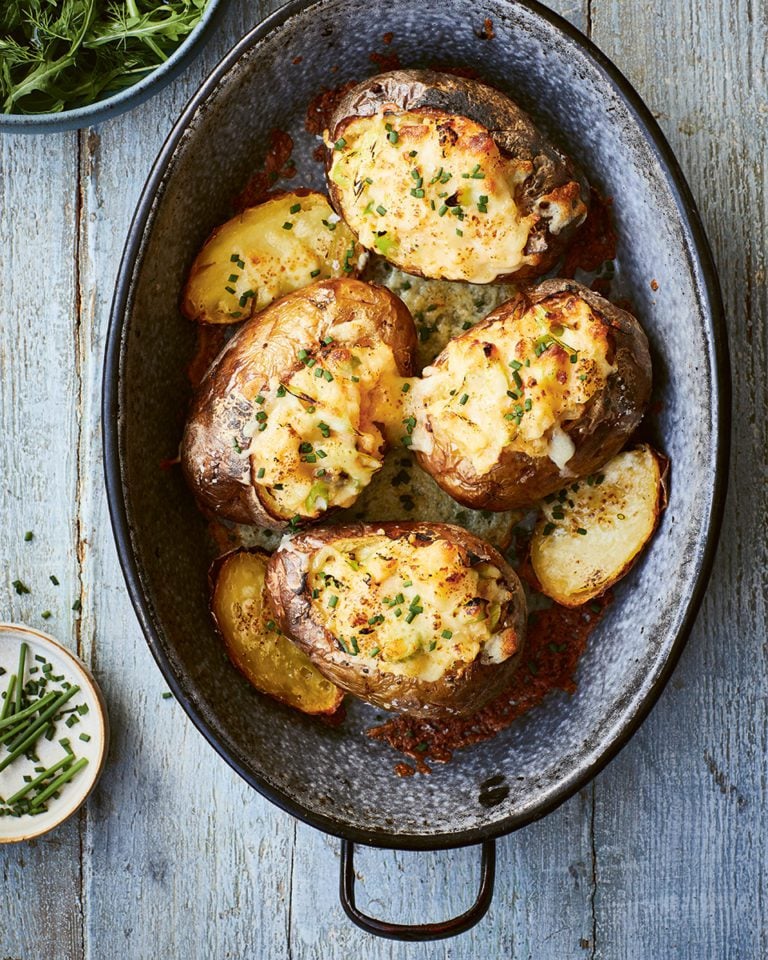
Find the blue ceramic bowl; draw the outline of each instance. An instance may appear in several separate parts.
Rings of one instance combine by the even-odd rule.
[[[157,93],[178,76],[201,51],[213,32],[213,28],[225,7],[227,0],[210,0],[198,24],[165,62],[132,86],[126,88],[113,95],[85,106],[56,113],[34,114],[0,114],[0,132],[29,133],[42,133],[66,131],[95,125],[112,118],[139,105]]]
[[[392,0],[379,6],[367,0],[293,0],[243,39],[216,68],[181,115],[158,158],[139,204],[121,266],[107,343],[103,413],[107,489],[120,560],[146,638],[172,689],[210,743],[249,783],[287,811],[343,839],[343,904],[354,920],[375,933],[409,939],[451,935],[475,922],[489,903],[493,869],[493,839],[543,816],[576,792],[606,764],[637,730],[669,678],[695,617],[711,568],[725,493],[729,428],[729,382],[727,342],[717,278],[695,205],[677,162],[651,114],[623,76],[586,38],[534,0],[486,0],[481,12],[464,0]],[[460,751],[452,764],[436,765],[430,777],[397,778],[391,771],[396,755],[365,735],[377,711],[352,701],[343,728],[326,727],[258,695],[229,663],[210,621],[206,572],[213,551],[202,519],[179,474],[156,466],[176,449],[190,389],[184,368],[194,352],[194,332],[178,310],[179,294],[190,262],[213,227],[228,217],[231,201],[263,155],[271,128],[282,127],[294,138],[298,183],[322,188],[322,170],[310,157],[317,142],[304,129],[305,105],[321,89],[377,72],[369,54],[396,49],[404,66],[423,66],[435,60],[469,68],[525,105],[613,202],[619,249],[611,297],[631,300],[652,344],[656,400],[648,425],[672,464],[671,500],[650,548],[622,583],[580,662],[574,696],[558,693],[490,741]],[[361,916],[354,906],[352,843],[423,849],[483,843],[484,881],[475,909],[449,923],[407,929]],[[484,38],[482,16],[492,17],[495,39]],[[392,31],[392,47],[381,39]]]

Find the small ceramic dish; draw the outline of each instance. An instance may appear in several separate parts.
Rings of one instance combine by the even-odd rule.
[[[70,781],[62,786],[57,799],[46,802],[47,810],[33,815],[26,813],[0,816],[0,844],[32,839],[50,831],[61,824],[77,811],[93,789],[103,769],[108,743],[108,718],[102,694],[90,672],[74,654],[48,635],[21,624],[0,623],[0,665],[6,670],[0,681],[0,690],[6,691],[11,677],[17,670],[21,644],[26,642],[28,649],[25,674],[28,678],[42,675],[43,660],[51,665],[50,676],[62,678],[81,689],[67,704],[82,708],[68,715],[78,719],[68,728],[64,720],[59,720],[52,740],[40,737],[34,748],[40,762],[34,764],[21,757],[0,772],[0,797],[7,799],[24,786],[23,775],[36,777],[35,767],[50,768],[66,755],[60,740],[69,740],[77,760],[84,758],[89,762]],[[0,762],[8,755],[4,744],[0,749]]]
[[[136,83],[108,97],[80,107],[55,113],[27,114],[17,113],[5,114],[0,112],[0,132],[37,133],[59,132],[92,126],[112,118],[143,103],[162,89],[180,74],[202,50],[226,4],[226,0],[209,0],[200,20],[192,31],[163,63]]]

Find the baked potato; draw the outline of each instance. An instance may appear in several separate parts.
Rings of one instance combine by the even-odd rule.
[[[599,596],[628,572],[654,532],[667,501],[667,460],[649,446],[643,445],[616,455],[596,473],[546,498],[531,540],[530,560],[542,592],[563,606],[577,607]]]
[[[635,318],[574,280],[549,280],[518,294],[464,334],[452,340],[410,392],[408,408],[413,426],[410,443],[421,466],[456,500],[470,507],[501,510],[530,506],[573,479],[593,473],[620,450],[642,419],[651,391],[651,364],[646,336]]]
[[[186,479],[201,504],[221,517],[279,530],[318,520],[332,509],[350,506],[381,465],[388,444],[403,431],[401,408],[413,369],[416,336],[412,318],[402,302],[387,290],[351,279],[340,278],[320,282],[282,298],[236,331],[204,377],[193,402],[181,444],[181,460]]]
[[[551,268],[587,215],[589,189],[568,158],[546,139],[526,114],[500,91],[472,79],[425,70],[398,70],[374,76],[353,88],[340,100],[325,135],[327,180],[331,201],[363,246],[376,252],[405,271],[430,278],[488,283],[503,279],[537,277]]]
[[[366,255],[323,194],[305,189],[277,194],[260,204],[246,209],[214,230],[194,260],[182,295],[181,310],[189,319],[208,324],[233,323],[250,317],[284,295],[304,287],[319,279],[344,276],[356,276],[365,261]]]
[[[269,554],[259,550],[239,550],[218,559],[211,568],[210,577],[212,590],[211,609],[215,622],[231,661],[259,691],[307,714],[330,715],[337,710],[343,699],[343,692],[319,673],[304,653],[280,632],[269,608],[265,585],[265,576]]]
[[[307,531],[285,541],[270,560],[265,581],[278,625],[304,650],[321,673],[343,689],[375,705],[417,717],[432,718],[467,715],[498,694],[512,678],[522,652],[526,620],[526,605],[521,585],[513,570],[493,547],[459,527],[437,523],[356,524]]]

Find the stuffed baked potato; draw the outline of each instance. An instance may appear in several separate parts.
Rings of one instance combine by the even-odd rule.
[[[412,371],[416,336],[411,316],[403,303],[386,289],[342,278],[320,282],[281,299],[241,327],[212,364],[198,389],[182,439],[181,460],[186,479],[201,504],[223,518],[279,530],[317,520],[334,508],[350,506],[381,465],[388,445],[402,430],[402,404]]]
[[[431,278],[487,283],[503,279],[541,276],[553,265],[587,215],[588,187],[569,159],[546,139],[527,114],[502,93],[478,81],[427,70],[398,70],[372,77],[351,89],[339,102],[326,134],[327,180],[332,203],[365,248],[373,250],[407,272]]]
[[[410,442],[420,465],[454,498],[469,507],[500,510],[531,506],[572,479],[592,473],[621,449],[641,420],[650,397],[651,367],[647,338],[635,318],[582,285],[570,280],[550,280],[519,294],[490,314],[484,321],[452,340],[408,395],[412,427]]]
[[[192,264],[182,298],[181,310],[189,319],[211,324],[234,323],[250,317],[284,295],[307,286],[316,280],[344,276],[355,277],[367,256],[322,194],[304,189],[274,195],[262,203],[244,210],[213,231]]]
[[[355,524],[308,531],[286,541],[273,555],[267,570],[267,588],[278,625],[305,651],[320,672],[339,687],[371,703],[414,716],[433,718],[471,713],[498,694],[511,679],[523,649],[527,607],[518,577],[497,550],[458,526],[426,523]]]

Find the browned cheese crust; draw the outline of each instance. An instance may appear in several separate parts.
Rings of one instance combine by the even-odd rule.
[[[379,341],[391,350],[397,375],[411,376],[417,336],[410,313],[400,300],[384,288],[351,279],[342,278],[319,282],[287,296],[246,322],[226,345],[208,371],[194,397],[181,445],[182,466],[187,482],[201,505],[225,519],[280,530],[319,519],[326,511],[319,509],[291,521],[267,487],[257,482],[258,464],[264,462],[259,442],[263,435],[255,430],[255,418],[264,416],[264,398],[285,397],[285,383],[311,359],[313,371],[343,367],[354,344],[343,344],[332,336],[341,326],[361,322],[367,332],[359,346],[376,348]],[[366,451],[368,458],[383,457],[387,442],[383,430],[379,449]],[[362,409],[367,422],[377,421],[378,410]],[[288,494],[298,478],[288,476],[281,486]],[[282,450],[274,457],[276,470],[286,459]],[[294,446],[309,438],[296,434]],[[362,408],[370,400],[363,396],[357,398]],[[323,424],[320,406],[314,420]],[[348,389],[353,389],[347,375],[344,381]],[[327,382],[319,379],[316,392]],[[303,407],[314,409],[308,402]]]
[[[445,365],[448,351],[464,341],[470,357],[490,348],[482,334],[500,323],[514,327],[520,317],[537,304],[554,304],[562,311],[565,330],[571,296],[585,302],[601,325],[590,334],[596,339],[604,339],[605,359],[613,368],[601,386],[580,409],[574,420],[559,420],[555,409],[556,428],[565,434],[573,450],[563,469],[544,450],[535,455],[510,445],[503,446],[489,469],[478,471],[476,458],[457,445],[455,433],[434,423],[428,411],[413,411],[420,428],[428,434],[430,450],[416,450],[418,462],[448,494],[469,507],[499,511],[529,506],[577,478],[591,474],[622,449],[642,419],[649,400],[651,388],[651,363],[646,335],[634,317],[574,280],[553,279],[528,289],[495,310],[485,320],[453,341],[432,365],[437,372]],[[509,407],[526,417],[526,367],[521,367],[517,375],[524,388],[518,391],[514,383],[510,383],[515,399],[505,400]],[[490,435],[502,436],[511,415],[502,404],[488,415]],[[568,351],[554,344],[549,349],[563,379],[573,369]],[[422,383],[429,390],[429,375]],[[538,411],[534,399],[532,416]],[[506,371],[506,357],[501,361]]]
[[[431,70],[395,70],[372,77],[351,89],[339,103],[331,119],[327,138],[326,167],[329,172],[338,154],[334,144],[343,143],[345,132],[357,118],[406,114],[415,120],[420,115],[437,121],[441,143],[465,145],[468,154],[482,166],[484,157],[499,152],[505,162],[502,177],[514,186],[514,199],[522,217],[532,217],[520,267],[510,272],[497,274],[496,280],[533,278],[544,274],[557,261],[586,217],[589,203],[589,184],[570,158],[550,142],[522,109],[500,91],[478,81]],[[354,230],[341,188],[329,177],[328,183],[332,204]],[[416,275],[472,280],[471,276],[447,276],[439,272],[426,272],[411,258],[410,262],[398,262],[398,266]],[[446,204],[456,205],[455,190],[474,182],[457,174],[445,186]]]
[[[462,528],[440,523],[415,522],[411,523],[356,523],[328,529],[316,528],[293,537],[274,553],[267,571],[267,590],[279,627],[296,642],[322,674],[343,689],[368,702],[387,709],[423,718],[433,718],[466,715],[481,707],[504,689],[516,671],[523,650],[526,620],[526,604],[519,578],[497,550]],[[325,602],[323,597],[313,597],[310,572],[313,559],[326,544],[382,536],[391,541],[403,541],[403,547],[415,552],[442,539],[461,548],[467,565],[488,562],[500,572],[500,582],[509,596],[493,634],[501,639],[494,663],[484,651],[470,662],[455,660],[438,679],[427,680],[417,676],[400,675],[383,671],[380,664],[361,653],[353,655],[325,625],[319,605]],[[363,633],[367,629],[369,609],[356,612]],[[450,573],[446,588],[450,590]]]

